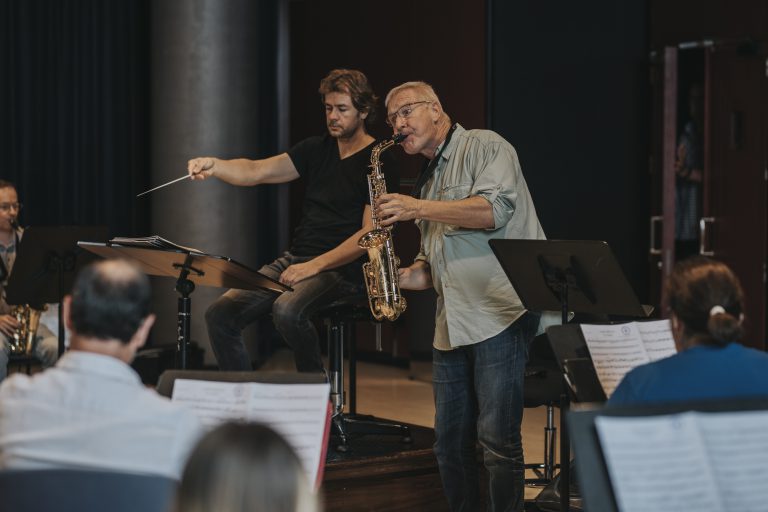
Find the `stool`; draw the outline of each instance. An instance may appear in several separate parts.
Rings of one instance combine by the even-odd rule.
[[[328,376],[331,387],[330,396],[333,407],[332,432],[339,440],[337,451],[348,451],[350,435],[400,435],[403,442],[411,443],[410,430],[408,426],[374,418],[373,416],[356,414],[356,366],[355,343],[355,323],[362,320],[373,321],[368,305],[367,295],[354,295],[335,301],[317,312],[316,317],[322,319],[327,329],[328,355]],[[349,413],[344,412],[345,403],[344,378],[344,352],[345,342],[349,350]],[[376,327],[377,350],[381,350],[381,324],[377,322]]]
[[[544,461],[540,463],[526,463],[524,468],[533,470],[537,477],[525,480],[527,485],[541,486],[546,485],[552,481],[559,466],[555,461],[557,441],[557,430],[554,420],[554,407],[559,406],[562,392],[562,375],[545,333],[533,339],[529,352],[529,359],[525,369],[524,386],[524,408],[531,408],[546,406],[546,418],[544,442]]]

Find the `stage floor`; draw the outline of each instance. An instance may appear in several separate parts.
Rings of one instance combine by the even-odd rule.
[[[447,504],[443,495],[432,450],[434,418],[434,406],[430,379],[431,367],[427,362],[410,369],[358,361],[357,412],[413,425],[414,441],[413,446],[403,445],[396,436],[364,436],[353,440],[349,457],[335,455],[330,448],[324,488],[328,511],[377,510],[389,511],[422,509],[432,511],[447,510]],[[522,430],[524,451],[526,462],[543,461],[544,427],[546,420],[546,408],[525,409]],[[290,370],[293,366],[291,353],[285,350],[276,353],[262,369],[267,370]],[[531,501],[540,491],[539,487],[527,487],[525,498]],[[399,508],[394,498],[401,495],[407,508]],[[559,414],[555,410],[555,424],[559,429]],[[408,465],[413,465],[413,475],[408,475]],[[420,501],[418,495],[424,495],[424,501]],[[530,471],[527,477],[534,477]]]

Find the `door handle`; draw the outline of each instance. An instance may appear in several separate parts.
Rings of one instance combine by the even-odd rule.
[[[663,216],[659,215],[660,216],[650,216],[650,232],[649,255],[661,255],[662,251],[660,247],[658,249],[655,245],[656,239],[656,224],[661,224],[663,221]]]
[[[699,254],[704,256],[713,257],[715,254],[713,250],[706,250],[708,240],[707,235],[708,231],[706,227],[708,224],[712,224],[716,221],[714,217],[702,217],[699,222],[700,234]]]

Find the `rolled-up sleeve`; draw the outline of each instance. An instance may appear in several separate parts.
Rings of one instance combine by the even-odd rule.
[[[518,194],[516,176],[520,175],[520,168],[518,159],[514,149],[507,145],[496,143],[491,143],[486,145],[483,155],[484,162],[475,167],[477,171],[474,177],[474,182],[470,194],[485,198],[491,205],[493,210],[494,226],[488,230],[497,229],[507,224],[511,219],[515,211]]]

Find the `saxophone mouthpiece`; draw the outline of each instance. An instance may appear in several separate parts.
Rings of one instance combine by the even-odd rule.
[[[396,144],[398,144],[404,140],[404,139],[408,136],[401,133],[398,133],[392,137],[392,141]]]

